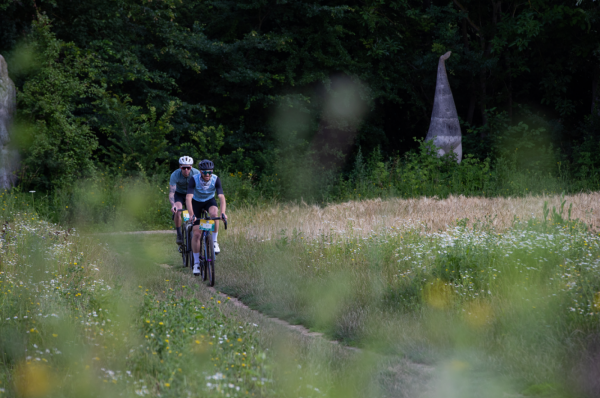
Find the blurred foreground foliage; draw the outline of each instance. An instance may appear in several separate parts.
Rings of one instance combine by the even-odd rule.
[[[408,368],[403,358],[380,358],[368,353],[356,353],[319,339],[307,338],[268,320],[259,314],[230,302],[230,297],[202,287],[202,282],[191,275],[190,269],[168,266],[180,263],[170,235],[87,235],[78,230],[61,228],[38,218],[36,214],[17,212],[3,226],[0,249],[0,394],[10,397],[182,397],[344,397],[383,397],[398,392],[407,397],[419,391],[427,380],[418,369],[412,369],[412,381],[389,374],[390,366],[397,367],[399,375]]]
[[[77,231],[60,229],[55,225],[21,213],[16,221],[4,225],[0,250],[0,311],[2,315],[0,326],[0,393],[13,397],[56,397],[167,396],[178,397],[192,392],[197,396],[221,396],[223,389],[235,398],[248,395],[275,396],[269,359],[257,339],[258,327],[224,314],[221,308],[224,304],[213,297],[197,297],[194,290],[179,273],[171,279],[151,261],[170,258],[167,250],[150,255],[145,247],[120,247],[137,252],[137,257],[123,267],[124,258],[119,258],[96,239],[78,235]]]

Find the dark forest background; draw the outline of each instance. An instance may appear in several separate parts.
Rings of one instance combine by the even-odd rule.
[[[18,121],[13,140],[23,156],[18,182],[24,190],[52,191],[69,189],[81,178],[127,178],[141,175],[165,180],[181,155],[214,159],[219,173],[232,178],[230,185],[281,198],[345,199],[360,191],[365,175],[371,183],[363,192],[386,191],[395,186],[396,194],[443,194],[447,191],[418,191],[428,183],[448,188],[454,180],[456,193],[511,194],[527,193],[540,178],[551,178],[556,184],[538,190],[598,190],[600,138],[600,2],[589,0],[474,1],[380,0],[351,1],[101,0],[0,0],[0,52],[8,61],[11,75],[18,88]],[[452,50],[447,69],[461,123],[466,160],[459,166],[426,158],[431,149],[421,141],[428,131],[439,55]],[[524,174],[518,189],[511,189],[515,173]],[[411,192],[399,188],[401,183],[413,185]],[[420,174],[412,181],[405,178],[411,172]]]

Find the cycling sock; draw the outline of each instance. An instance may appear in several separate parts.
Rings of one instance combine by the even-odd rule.
[[[181,227],[177,227],[176,229],[177,233],[177,237],[181,237],[182,235],[182,229]]]
[[[213,242],[217,242],[217,240],[218,232],[213,232]]]
[[[195,264],[199,263],[199,253],[193,253],[194,261]]]

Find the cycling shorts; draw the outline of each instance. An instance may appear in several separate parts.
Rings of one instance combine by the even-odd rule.
[[[181,203],[184,208],[186,204],[186,196],[187,195],[176,192],[175,191],[174,198],[174,203],[179,202]]]
[[[196,217],[200,217],[202,215],[203,211],[204,210],[209,211],[210,207],[214,206],[217,207],[217,203],[214,197],[204,202],[199,202],[193,199],[192,198],[192,202],[193,212]],[[199,220],[195,220],[194,225],[199,225]]]

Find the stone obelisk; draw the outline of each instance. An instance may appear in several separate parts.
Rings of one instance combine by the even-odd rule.
[[[452,52],[448,52],[440,57],[438,65],[436,88],[434,103],[429,130],[425,140],[433,140],[434,145],[440,148],[437,155],[441,156],[452,151],[456,153],[458,163],[461,163],[462,154],[461,131],[458,117],[447,75],[445,66],[445,62],[450,56]]]
[[[7,63],[0,54],[0,189],[7,189],[12,187],[16,179],[14,173],[18,159],[17,151],[9,149],[8,145],[12,128],[13,119],[16,113],[16,94],[15,85],[9,77]]]

